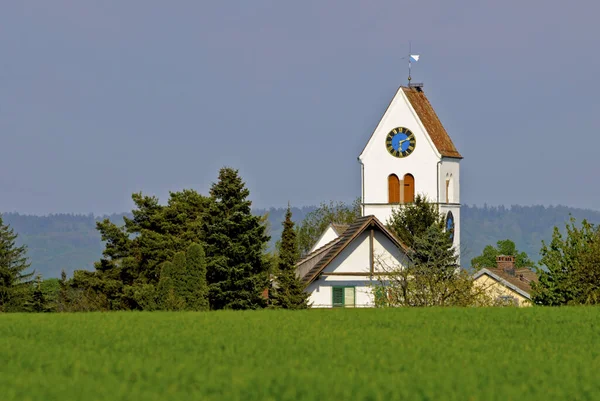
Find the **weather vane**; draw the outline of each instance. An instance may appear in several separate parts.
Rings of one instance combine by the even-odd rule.
[[[412,62],[417,62],[419,59],[420,55],[416,54],[412,54],[412,48],[410,40],[409,42],[409,53],[407,59],[408,57],[408,85],[410,88],[411,80],[411,66]]]

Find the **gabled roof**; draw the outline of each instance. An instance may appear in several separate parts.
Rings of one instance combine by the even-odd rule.
[[[531,299],[531,282],[538,281],[537,274],[528,268],[523,268],[515,269],[515,274],[513,275],[502,269],[496,268],[483,268],[474,275],[474,280],[485,274],[509,288],[510,288],[528,299]]]
[[[318,250],[320,248],[315,248],[323,239],[328,232],[330,227],[336,237],[340,237],[343,232],[347,229],[348,225],[346,224],[330,223],[322,233],[311,249],[314,251]]]
[[[342,239],[338,237],[333,240],[310,253],[296,263],[296,275],[301,279],[306,276],[308,272],[326,256],[329,250]]]
[[[388,105],[382,117],[386,115],[394,100],[400,92],[404,95],[414,110],[418,118],[427,132],[433,144],[442,157],[458,158],[462,159],[462,157],[454,145],[451,139],[424,93],[421,87],[405,87],[401,86],[396,93]],[[362,155],[367,147],[379,125],[378,125],[360,154]]]
[[[298,275],[303,282],[307,285],[314,281],[325,268],[357,237],[368,228],[373,226],[377,228],[387,236],[397,247],[406,251],[409,249],[403,244],[374,216],[370,215],[359,218],[349,225],[342,235],[334,240],[313,252],[296,264],[296,268]]]
[[[462,157],[455,147],[450,137],[446,131],[430,103],[421,88],[411,88],[401,87],[404,93],[408,99],[440,154],[445,157],[462,158]]]

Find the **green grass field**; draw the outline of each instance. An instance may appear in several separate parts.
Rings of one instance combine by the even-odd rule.
[[[0,401],[136,400],[323,400],[585,400],[600,399],[600,308],[495,308],[491,309],[421,309],[331,310],[186,313],[0,314]]]

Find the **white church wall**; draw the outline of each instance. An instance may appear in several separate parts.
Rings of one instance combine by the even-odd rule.
[[[461,242],[461,211],[459,205],[452,205],[440,204],[439,209],[441,215],[446,216],[450,210],[453,215],[455,224],[454,233],[454,245],[457,251],[459,257],[458,261],[460,265],[461,247],[462,247]]]
[[[446,180],[450,179],[449,195],[448,197],[449,203],[460,203],[460,159],[447,158],[443,158],[440,168],[440,202],[445,203],[447,198],[446,189]]]
[[[454,243],[459,259],[459,263],[460,265],[461,247],[461,232],[460,193],[460,159],[444,158],[441,164],[440,171],[441,197],[440,212],[443,216],[447,216],[448,212],[452,212],[454,219]],[[446,203],[447,196],[446,189],[446,180],[450,179],[450,185],[448,193],[448,203]]]
[[[391,213],[391,209],[388,203],[388,178],[389,174],[396,174],[401,181],[405,174],[413,174],[415,181],[415,194],[423,193],[431,200],[437,199],[437,162],[441,160],[441,156],[426,133],[416,114],[402,90],[400,89],[359,158],[362,164],[362,176],[364,215],[374,214],[380,221],[386,223]],[[398,158],[390,155],[385,145],[386,137],[391,130],[399,126],[407,128],[415,135],[416,143],[415,149],[412,154],[404,158]]]

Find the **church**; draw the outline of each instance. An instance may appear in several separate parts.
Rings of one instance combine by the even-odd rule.
[[[306,291],[310,293],[309,303],[314,307],[374,307],[373,286],[386,270],[406,266],[408,260],[406,247],[385,226],[394,209],[414,201],[415,194],[422,194],[438,205],[440,213],[446,218],[446,229],[451,232],[454,246],[460,258],[460,162],[462,158],[442,124],[426,96],[421,84],[409,84],[398,89],[358,158],[361,177],[361,207],[362,217],[349,226],[331,224],[321,236],[310,252],[296,264],[297,274],[306,286]]]

